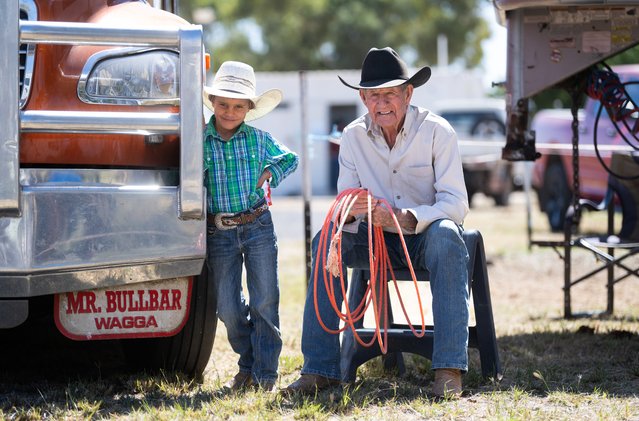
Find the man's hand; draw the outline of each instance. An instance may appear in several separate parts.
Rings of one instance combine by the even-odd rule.
[[[360,192],[357,196],[357,198],[352,206],[348,215],[350,218],[348,219],[353,219],[359,216],[364,216],[368,214],[368,194],[365,192]],[[379,201],[379,200],[371,196],[371,206],[373,210],[376,207]]]
[[[373,209],[372,214],[372,222],[374,226],[390,227],[391,226],[395,227],[393,219],[393,213],[386,208],[386,206],[380,204],[380,205]]]
[[[403,232],[410,233],[414,233],[417,223],[415,216],[406,210],[394,208],[390,210],[383,205],[381,200],[371,196],[371,217],[373,225],[384,227],[391,227],[396,228],[393,219],[394,214]],[[358,196],[349,213],[346,222],[350,223],[358,216],[363,215],[368,216],[368,202],[367,193],[362,192]]]
[[[406,233],[413,234],[416,228],[417,220],[413,214],[404,209],[392,208],[392,213],[385,206],[380,204],[372,212],[372,222],[374,226],[391,227],[396,228],[393,216],[394,215],[403,232]]]

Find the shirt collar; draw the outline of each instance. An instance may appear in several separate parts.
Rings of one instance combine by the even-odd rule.
[[[212,115],[210,120],[206,127],[205,137],[211,137],[216,140],[222,142],[227,142],[231,140],[238,135],[247,131],[247,126],[245,122],[243,122],[233,136],[227,141],[222,138],[217,131],[215,127],[215,115]]]

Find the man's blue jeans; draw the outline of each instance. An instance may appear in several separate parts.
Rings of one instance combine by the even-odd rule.
[[[279,316],[279,286],[277,272],[277,243],[270,211],[266,211],[256,221],[228,230],[219,230],[213,225],[208,227],[207,247],[209,271],[209,281],[216,285],[218,301],[218,317],[225,323],[231,348],[239,355],[238,365],[241,372],[252,373],[254,380],[260,383],[273,382],[277,379],[278,361],[282,346]],[[249,299],[248,304],[242,289],[242,269],[243,263],[246,268]]]
[[[462,228],[450,220],[444,219],[433,222],[424,233],[404,236],[414,269],[428,270],[433,301],[432,306],[434,325],[434,345],[431,368],[456,368],[466,372],[468,367],[468,336],[469,302],[467,266],[469,257],[462,235]],[[305,304],[302,339],[302,351],[305,359],[301,374],[316,374],[335,379],[341,379],[339,335],[327,333],[318,322],[314,302],[313,279],[311,279]],[[342,258],[345,265],[352,267],[369,267],[367,224],[363,223],[356,234],[342,232]],[[325,325],[332,329],[338,328],[338,319],[328,299],[323,279],[322,268],[318,268],[317,297],[319,311]],[[384,237],[392,267],[405,267],[407,263],[398,235],[385,232]],[[314,237],[312,248],[312,274],[315,269],[319,234]],[[339,285],[339,278],[335,278],[335,294],[340,306],[343,299]],[[353,308],[359,303],[349,303]]]

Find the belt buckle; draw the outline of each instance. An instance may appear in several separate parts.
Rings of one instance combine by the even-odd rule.
[[[229,230],[233,229],[237,226],[235,225],[231,225],[231,226],[223,224],[222,218],[224,218],[229,217],[235,215],[232,213],[217,213],[214,218],[214,222],[216,227],[220,230]]]

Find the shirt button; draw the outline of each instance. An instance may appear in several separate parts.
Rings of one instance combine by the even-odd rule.
[[[397,199],[401,199],[401,196],[399,195],[396,196]]]
[[[397,170],[393,170],[393,174],[396,174],[397,172]]]

